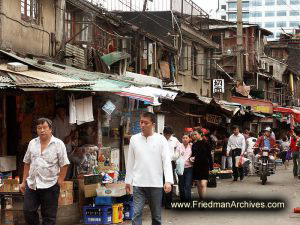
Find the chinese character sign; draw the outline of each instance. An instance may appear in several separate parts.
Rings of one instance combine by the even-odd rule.
[[[224,93],[224,79],[213,79],[213,93]]]

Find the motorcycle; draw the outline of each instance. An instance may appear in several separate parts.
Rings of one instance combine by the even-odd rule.
[[[254,163],[255,173],[260,177],[262,185],[265,185],[267,181],[267,177],[271,175],[271,174],[275,174],[276,167],[275,162],[274,160],[273,163],[270,159],[270,153],[273,152],[277,151],[277,149],[270,149],[265,147],[263,148],[262,149],[262,154],[260,158]],[[256,148],[255,148],[256,151],[260,149]]]

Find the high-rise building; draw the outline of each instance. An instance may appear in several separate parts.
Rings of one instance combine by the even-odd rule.
[[[242,0],[242,9],[243,21],[247,23],[257,24],[264,28],[273,32],[273,35],[268,36],[268,40],[273,40],[278,39],[281,33],[293,33],[294,30],[299,27],[300,15],[300,0]],[[219,0],[219,8],[221,9],[226,8],[226,20],[231,21],[236,21],[237,15],[237,0]],[[218,19],[224,19],[224,15],[221,13],[214,15],[212,12],[211,17],[214,17]]]

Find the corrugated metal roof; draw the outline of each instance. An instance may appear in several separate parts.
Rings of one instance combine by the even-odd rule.
[[[66,87],[83,86],[87,86],[92,84],[92,82],[80,81],[62,76],[60,75],[52,74],[47,72],[35,70],[30,70],[22,72],[17,72],[7,69],[7,65],[3,64],[0,65],[0,70],[3,71],[7,72],[10,76],[16,83],[19,86],[35,86],[39,87],[42,85],[43,87],[47,86],[48,87],[55,87],[62,88]]]

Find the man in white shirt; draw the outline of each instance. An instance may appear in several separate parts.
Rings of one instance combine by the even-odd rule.
[[[140,124],[141,130],[142,132],[131,137],[126,165],[126,175],[125,180],[127,193],[129,194],[133,185],[134,213],[132,223],[134,225],[138,225],[142,224],[142,215],[145,202],[147,198],[151,212],[153,225],[161,225],[161,213],[162,187],[167,194],[171,191],[171,184],[173,184],[173,178],[170,154],[168,143],[163,136],[154,132],[155,120],[155,115],[149,112],[145,112],[141,115]],[[165,184],[163,184],[163,174],[165,177]]]
[[[176,169],[176,161],[179,157],[178,153],[176,150],[177,148],[180,144],[179,140],[175,137],[173,135],[174,133],[172,128],[168,126],[166,126],[165,128],[164,126],[163,134],[166,139],[167,139],[169,147],[171,160],[172,166],[172,170],[173,174],[174,184],[176,184],[175,167]],[[171,209],[171,205],[173,192],[173,186],[172,184],[172,189],[170,193],[164,193],[164,200],[165,208],[167,209]]]
[[[254,145],[256,144],[257,138],[255,138],[253,133],[251,132],[249,132],[249,136],[247,140],[246,141],[246,149],[245,153],[246,157],[250,160],[249,169],[250,175],[254,175],[255,173],[254,174],[254,169],[255,155],[253,151]]]
[[[243,135],[239,133],[239,127],[235,125],[232,127],[233,133],[230,137],[228,141],[227,150],[227,155],[229,155],[231,153],[233,165],[233,172],[234,180],[232,181],[237,181],[239,176],[240,176],[240,180],[243,180],[244,176],[244,174],[243,167],[236,167],[236,162],[235,157],[240,156],[241,156],[244,154],[246,146],[245,139]]]
[[[27,151],[24,157],[24,167],[23,180],[20,189],[24,194],[24,215],[26,223],[31,225],[36,224],[40,224],[38,210],[39,206],[41,206],[41,213],[43,221],[42,225],[52,225],[56,224],[56,217],[58,206],[58,201],[60,190],[60,186],[64,180],[69,162],[67,155],[66,148],[63,142],[52,135],[52,121],[46,118],[41,118],[37,120],[37,131],[38,137],[30,141]]]

